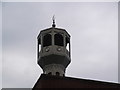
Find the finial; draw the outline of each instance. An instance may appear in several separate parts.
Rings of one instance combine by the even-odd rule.
[[[55,24],[55,16],[54,14],[52,18],[53,22],[52,27],[53,27],[57,26]]]

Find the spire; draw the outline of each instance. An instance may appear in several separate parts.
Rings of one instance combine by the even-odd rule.
[[[53,27],[57,26],[55,24],[55,16],[54,14],[52,18],[53,22],[52,27]]]

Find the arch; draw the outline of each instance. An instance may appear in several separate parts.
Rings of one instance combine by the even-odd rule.
[[[62,35],[58,33],[59,34],[55,34],[54,37],[55,45],[62,46],[64,46],[64,40]]]
[[[70,51],[70,37],[69,39],[66,35],[65,41],[66,39],[65,45],[67,50]]]
[[[38,56],[41,49],[41,38],[38,38],[38,46],[37,48],[38,52]]]
[[[43,47],[52,45],[52,38],[51,34],[46,34],[43,38]]]
[[[70,44],[70,38],[69,38],[66,36],[65,40],[66,38],[66,47],[69,42]]]
[[[60,73],[58,72],[56,72],[56,76],[60,76]]]

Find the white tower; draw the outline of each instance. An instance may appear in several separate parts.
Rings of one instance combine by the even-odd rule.
[[[65,71],[67,67],[71,61],[70,54],[70,36],[65,29],[57,28],[56,27],[54,18],[53,17],[53,22],[52,27],[41,31],[37,38],[38,42],[38,46],[37,50],[38,54],[37,53],[38,62],[39,66],[43,69],[43,73],[46,74],[61,76],[64,76],[65,75]]]

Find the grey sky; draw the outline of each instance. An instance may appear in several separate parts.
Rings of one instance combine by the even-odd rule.
[[[120,53],[119,52],[118,55],[118,81],[120,84],[120,59],[119,61],[120,57]],[[118,4],[118,16],[120,16],[120,1]],[[120,27],[120,23],[118,23],[118,29],[118,31]],[[119,45],[118,48],[118,52],[120,51],[120,47],[119,49],[120,46]],[[118,22],[120,21],[120,17],[118,17]],[[119,43],[117,44],[120,45],[120,42],[120,41],[118,41]],[[120,35],[120,32],[118,32],[118,35]],[[120,36],[117,37],[120,38]],[[120,39],[117,39],[119,40],[120,40]]]
[[[2,86],[2,3],[0,1],[0,89]]]
[[[42,72],[41,68],[37,65],[36,52],[36,41],[37,36],[41,30],[51,27],[52,22],[51,18],[55,13],[57,27],[66,29],[70,33],[71,37],[72,61],[68,67],[66,71],[66,76],[78,78],[92,79],[104,81],[118,82],[118,21],[117,23],[118,17],[118,6],[117,2],[97,3],[70,3],[35,3],[31,3],[3,3],[2,19],[3,29],[2,35],[3,39],[3,63],[2,61],[3,67],[3,87],[8,88],[32,88],[35,83],[39,77]]]

